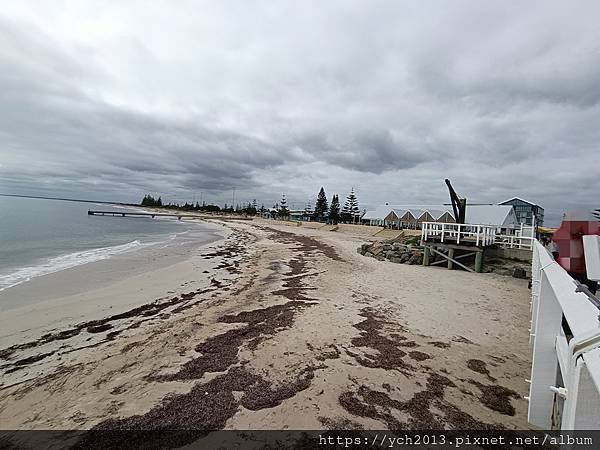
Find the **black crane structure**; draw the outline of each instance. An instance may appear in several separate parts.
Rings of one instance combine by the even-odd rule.
[[[449,179],[445,179],[445,182],[449,190],[452,205],[455,219],[456,223],[461,224],[465,224],[466,208],[466,198],[459,198],[459,197],[454,190]]]

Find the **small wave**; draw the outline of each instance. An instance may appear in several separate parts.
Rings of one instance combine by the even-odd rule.
[[[139,248],[155,244],[153,243],[141,243],[139,239],[125,244],[82,251],[51,258],[35,266],[24,267],[6,275],[0,275],[0,292],[25,282],[29,281],[33,278],[53,273],[85,264],[106,259],[112,256]]]

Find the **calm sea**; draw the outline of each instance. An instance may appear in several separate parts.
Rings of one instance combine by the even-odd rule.
[[[89,216],[88,209],[127,211],[132,209],[116,206],[64,201],[7,197],[0,197],[0,292],[28,281],[33,278],[89,263],[109,258],[115,255],[131,252],[163,242],[173,240],[202,225],[177,221],[176,219],[165,219]]]

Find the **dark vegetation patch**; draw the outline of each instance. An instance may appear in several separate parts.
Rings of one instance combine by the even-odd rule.
[[[113,395],[118,395],[123,393],[127,391],[126,386],[126,384],[122,384],[124,385],[120,385],[112,389],[110,393]]]
[[[499,425],[494,425],[481,422],[447,402],[444,398],[445,389],[455,384],[447,378],[432,372],[427,381],[426,388],[422,391],[415,393],[409,401],[400,401],[392,399],[386,392],[373,390],[363,385],[355,392],[345,392],[340,395],[339,400],[340,404],[350,413],[357,416],[371,418],[385,423],[388,429],[422,430],[427,429],[460,429],[485,430],[504,429]],[[395,416],[406,414],[408,418],[406,422],[402,422]],[[443,414],[432,412],[432,406]]]
[[[86,328],[87,333],[98,333],[109,330],[113,327],[110,323],[104,323],[96,325],[91,325]]]
[[[106,338],[107,341],[111,341],[113,340],[123,332],[119,330],[116,331],[113,331],[109,333],[107,333]]]
[[[431,358],[432,357],[428,354],[423,352],[417,351],[411,351],[410,353],[409,351],[409,356],[413,359],[417,361],[423,361]]]
[[[6,374],[14,372],[20,369],[21,367],[29,365],[39,361],[45,358],[54,354],[56,352],[52,351],[52,352],[36,354],[25,358],[20,359],[12,363],[13,366],[6,370]]]
[[[452,338],[452,341],[460,343],[470,344],[474,345],[475,343],[468,339],[464,337],[459,335]]]
[[[310,386],[311,382],[314,377],[314,372],[315,368],[309,367],[302,371],[297,379],[291,382],[287,382],[279,386],[275,387],[268,381],[257,377],[255,382],[250,390],[246,390],[241,400],[241,405],[250,410],[255,411],[280,405],[283,400],[293,397],[297,393],[306,389]]]
[[[167,381],[197,379],[201,378],[206,372],[223,372],[238,361],[238,350],[245,343],[251,341],[253,349],[264,339],[283,329],[289,328],[293,323],[295,313],[300,309],[308,305],[303,302],[290,301],[286,303],[249,311],[244,311],[234,315],[228,315],[221,317],[219,321],[225,323],[246,323],[244,327],[230,330],[224,333],[209,337],[206,341],[196,346],[194,350],[202,355],[185,363],[177,373],[165,375],[149,375],[147,379],[153,381]]]
[[[477,359],[468,359],[467,364],[468,368],[473,371],[481,374],[486,376],[493,383],[497,379],[491,376],[484,361]]]
[[[165,309],[173,306],[177,304],[189,302],[197,295],[204,293],[209,290],[199,290],[183,294],[162,302],[155,302],[137,307],[124,312],[107,317],[103,319],[84,322],[77,325],[74,328],[58,332],[45,334],[36,340],[16,345],[0,350],[0,359],[7,359],[16,352],[44,345],[56,341],[68,339],[78,335],[83,331],[93,334],[101,333],[113,329],[113,323],[117,321],[137,317],[142,317],[143,319],[127,327],[127,329],[139,327],[143,323]],[[6,372],[9,373],[14,371],[21,367],[40,360],[53,354],[53,352],[39,354],[39,358],[34,361],[29,358],[22,359],[11,363],[13,367]],[[106,338],[101,343],[113,340],[122,331],[114,331],[107,334]]]
[[[337,346],[333,344],[332,344],[327,347],[331,349],[330,351],[323,351],[318,355],[315,358],[320,361],[324,361],[330,359],[338,359],[341,355],[341,353]]]
[[[343,417],[328,418],[319,416],[318,419],[321,424],[328,430],[362,430],[364,429],[363,425]]]
[[[314,375],[315,368],[308,367],[301,371],[296,380],[277,386],[240,366],[230,368],[228,372],[205,383],[196,384],[189,393],[171,396],[145,414],[119,419],[110,419],[103,421],[83,436],[75,448],[97,449],[138,447],[143,440],[144,432],[151,430],[188,430],[184,433],[175,433],[153,434],[154,443],[143,448],[175,448],[189,444],[213,431],[224,428],[226,423],[237,411],[240,405],[252,411],[273,407],[308,387]],[[97,431],[115,431],[129,430],[127,433],[97,433]],[[239,401],[234,398],[233,391],[243,393]]]
[[[512,390],[502,386],[494,384],[495,385],[485,385],[473,380],[469,380],[469,382],[477,387],[481,392],[481,397],[479,397],[482,404],[491,409],[505,415],[514,416],[515,414],[515,410],[510,401],[511,398],[516,399],[520,397],[518,393]]]
[[[432,341],[428,343],[434,346],[434,347],[446,349],[451,347],[451,344],[445,342],[437,341]]]
[[[352,338],[351,343],[356,347],[364,347],[376,350],[376,355],[359,355],[348,352],[358,363],[365,367],[374,368],[380,368],[388,370],[393,369],[398,370],[408,376],[410,369],[415,369],[410,365],[403,360],[407,353],[399,348],[402,344],[402,339],[392,339],[379,333],[386,322],[378,316],[376,312],[370,308],[364,308],[359,315],[366,318],[353,326],[361,331],[360,336]]]
[[[274,241],[286,244],[292,244],[296,245],[296,248],[304,253],[310,253],[314,251],[318,252],[331,259],[337,261],[343,261],[335,249],[335,248],[318,240],[308,236],[304,236],[289,232],[282,231],[267,227],[260,227],[271,234],[271,237]]]

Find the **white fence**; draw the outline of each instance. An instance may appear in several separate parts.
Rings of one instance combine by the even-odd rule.
[[[496,230],[495,226],[471,224],[462,224],[435,222],[422,222],[421,239],[425,241],[432,237],[439,238],[441,242],[452,242],[459,244],[463,241],[467,240],[472,243],[473,242],[478,246],[484,246],[491,245],[495,242]]]
[[[515,234],[498,234],[496,226],[488,225],[466,224],[460,224],[436,222],[422,222],[421,239],[425,241],[432,237],[438,239],[442,242],[453,242],[457,244],[466,240],[479,246],[484,246],[495,244],[505,248],[512,248],[532,250],[534,238],[534,227],[521,224],[521,228],[516,230]]]
[[[535,227],[521,224],[519,229],[515,230],[515,234],[496,234],[496,244],[497,244],[505,248],[514,248],[532,250],[533,248],[533,242],[535,239]]]
[[[559,428],[564,430],[587,429],[600,429],[600,311],[583,292],[576,292],[577,284],[552,257],[538,241],[533,240],[532,274],[531,331],[530,339],[533,350],[528,416],[529,422],[544,429]],[[566,334],[562,325],[563,317],[571,332]]]
[[[533,244],[535,238],[527,236],[511,235],[507,235],[497,234],[495,237],[495,243],[500,246],[506,248],[516,248],[521,249],[532,250]]]

